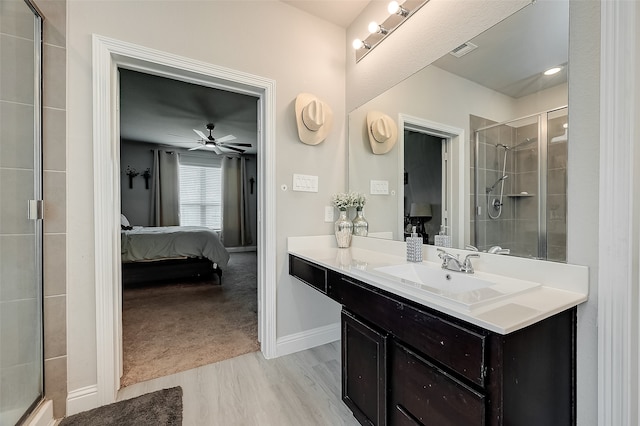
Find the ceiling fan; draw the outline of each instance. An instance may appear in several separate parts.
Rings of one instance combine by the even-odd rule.
[[[196,134],[201,138],[198,146],[188,149],[191,151],[201,149],[207,147],[211,148],[217,154],[222,154],[223,152],[220,148],[228,149],[234,151],[241,153],[243,153],[247,150],[238,147],[250,147],[253,145],[246,143],[242,143],[228,142],[236,139],[236,137],[232,135],[228,135],[218,138],[213,137],[212,132],[215,127],[214,123],[208,123],[206,126],[209,132],[208,136],[199,130],[193,129]]]

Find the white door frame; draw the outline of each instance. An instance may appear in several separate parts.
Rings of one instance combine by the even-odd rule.
[[[121,332],[121,289],[119,263],[120,249],[119,244],[120,188],[119,184],[120,164],[119,154],[118,101],[119,90],[117,74],[118,68],[125,68],[192,83],[256,96],[258,100],[258,273],[258,330],[263,355],[267,358],[276,357],[276,281],[275,258],[276,247],[275,226],[275,81],[179,56],[97,35],[93,35],[93,105],[94,201],[97,376],[97,401],[99,406],[114,402],[120,383],[122,345]]]
[[[446,195],[450,202],[448,222],[453,225],[450,233],[454,247],[462,248],[469,239],[468,228],[465,224],[469,222],[468,211],[468,197],[465,196],[469,183],[466,175],[468,167],[465,158],[465,133],[464,129],[451,126],[402,113],[398,117],[398,163],[400,174],[398,182],[403,182],[404,158],[404,130],[413,130],[448,140],[450,148],[448,153],[450,157],[449,166],[447,170],[448,189]],[[402,218],[404,214],[404,185],[399,185],[398,204],[398,217]],[[398,234],[401,239],[404,231],[403,220],[399,224]]]

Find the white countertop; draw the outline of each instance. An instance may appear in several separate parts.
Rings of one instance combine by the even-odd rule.
[[[486,303],[467,305],[457,300],[444,297],[437,291],[424,291],[431,288],[378,272],[377,268],[407,264],[405,256],[405,243],[373,238],[353,237],[351,248],[336,248],[335,237],[329,236],[288,237],[288,252],[306,260],[431,308],[500,334],[506,334],[528,326],[584,302],[588,299],[588,267],[582,266],[483,253],[479,253],[480,257],[473,260],[476,278],[490,278],[500,281],[501,288],[516,287],[527,288],[513,295],[506,294]],[[436,247],[424,245],[423,250],[424,266],[440,270],[441,261],[437,256]],[[446,248],[448,253],[465,255],[468,251]],[[455,279],[460,272],[446,271]]]

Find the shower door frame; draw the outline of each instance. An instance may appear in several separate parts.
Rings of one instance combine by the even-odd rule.
[[[23,0],[25,4],[33,13],[33,86],[34,90],[33,97],[33,180],[33,199],[29,200],[25,208],[25,214],[33,223],[34,241],[33,254],[34,258],[35,278],[36,297],[38,314],[34,321],[36,322],[38,345],[36,349],[39,366],[39,386],[36,396],[17,421],[19,425],[30,417],[44,399],[45,389],[44,344],[44,326],[43,249],[43,163],[42,155],[43,151],[42,142],[42,68],[43,46],[43,28],[44,16],[35,3],[31,0]]]
[[[564,105],[556,108],[482,127],[474,131],[474,183],[475,189],[474,200],[475,210],[474,208],[475,218],[479,218],[483,214],[480,202],[479,167],[479,132],[484,131],[518,121],[537,118],[538,130],[538,140],[537,144],[538,150],[537,170],[538,176],[537,223],[538,221],[538,252],[536,258],[546,260],[548,256],[547,237],[547,224],[548,168],[548,114],[568,108]],[[479,230],[478,221],[475,219],[474,234],[474,244],[477,245],[479,238]]]

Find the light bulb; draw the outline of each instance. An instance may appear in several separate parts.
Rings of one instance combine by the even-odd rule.
[[[543,74],[548,76],[553,75],[561,71],[562,69],[562,67],[554,67],[545,71]]]
[[[362,48],[364,46],[364,42],[363,41],[359,39],[355,39],[352,44],[353,48],[357,50]]]
[[[376,21],[369,22],[368,29],[371,34],[379,33],[384,35],[388,33],[388,30],[383,27],[375,22]]]
[[[390,14],[396,14],[404,17],[408,16],[409,11],[401,6],[398,2],[394,0],[389,3],[387,9]]]

